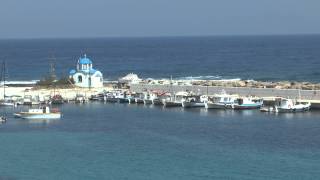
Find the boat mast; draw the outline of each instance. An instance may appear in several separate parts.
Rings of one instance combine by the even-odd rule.
[[[173,84],[172,79],[172,74],[170,77],[170,89],[171,93],[170,91],[171,95],[171,99],[172,101],[175,100],[175,96],[173,92],[173,86],[172,88]]]
[[[299,91],[298,90],[299,94],[299,100],[301,103],[301,90],[302,88],[300,84]]]
[[[5,99],[5,83],[6,79],[5,74],[6,69],[5,65],[5,61],[3,61],[3,68],[2,66],[3,70],[2,68],[3,72],[2,70],[3,82],[3,94],[4,92],[3,97],[4,101]]]

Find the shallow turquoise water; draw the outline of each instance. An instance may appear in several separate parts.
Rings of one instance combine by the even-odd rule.
[[[62,120],[52,121],[29,121],[17,119],[9,119],[9,122],[0,126],[0,171],[0,177],[16,179],[112,179],[232,179],[316,179],[320,174],[320,112],[313,112],[302,114],[287,114],[277,115],[260,113],[259,111],[207,111],[203,109],[196,109],[184,110],[179,108],[167,109],[155,107],[119,104],[103,104],[95,103],[80,106],[74,105],[65,105],[61,107],[64,114]],[[7,109],[8,113],[12,110]]]

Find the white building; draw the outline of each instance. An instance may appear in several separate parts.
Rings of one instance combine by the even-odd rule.
[[[80,57],[77,64],[76,70],[71,70],[69,74],[71,79],[72,77],[74,81],[76,86],[80,87],[91,88],[99,87],[103,87],[103,76],[101,72],[93,68],[92,61],[88,58],[87,57],[85,53],[84,57]]]
[[[132,84],[138,84],[143,80],[139,78],[137,74],[130,73],[125,76],[119,79],[119,82],[127,83]]]

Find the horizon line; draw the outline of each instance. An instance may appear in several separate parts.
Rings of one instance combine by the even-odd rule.
[[[191,37],[189,38],[196,37],[248,37],[261,36],[259,37],[266,36],[316,36],[320,35],[320,33],[290,33],[286,34],[282,33],[278,33],[276,34],[226,34],[206,35],[156,35],[136,36],[82,36],[70,37],[66,36],[54,37],[47,36],[49,37],[16,37],[0,38],[0,40],[49,40],[70,39],[100,39],[98,38],[105,39],[114,39],[131,38],[133,39],[138,38],[136,39],[143,38],[182,38]]]

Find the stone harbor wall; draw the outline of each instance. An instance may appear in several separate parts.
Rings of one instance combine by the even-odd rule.
[[[219,93],[223,90],[230,94],[237,94],[245,96],[250,95],[262,97],[270,97],[279,96],[287,98],[299,98],[299,89],[286,89],[266,88],[262,88],[240,87],[229,87],[213,86],[189,85],[191,86],[183,85],[161,85],[139,84],[130,84],[130,90],[136,92],[141,92],[147,90],[156,90],[168,92],[172,92],[174,93],[180,91],[192,91],[197,94],[212,94]],[[320,90],[300,90],[301,99],[306,100],[320,100]]]

